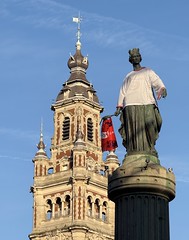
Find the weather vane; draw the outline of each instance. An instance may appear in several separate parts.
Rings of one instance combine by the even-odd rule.
[[[76,22],[78,24],[77,29],[77,35],[76,33],[77,38],[77,42],[80,43],[81,32],[80,31],[80,24],[82,20],[82,16],[81,18],[80,13],[79,11],[78,17],[73,17],[73,22]]]

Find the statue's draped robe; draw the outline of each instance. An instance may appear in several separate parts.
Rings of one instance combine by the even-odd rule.
[[[154,96],[153,89],[158,93],[162,87],[165,87],[162,81],[150,68],[144,68],[139,71],[133,71],[127,75],[120,90],[120,93],[118,103],[118,107],[124,107],[121,116],[121,126],[119,131],[123,139],[123,144],[126,148],[128,154],[143,153],[147,153],[157,155],[157,153],[154,146],[159,134],[161,128],[162,122],[161,116]]]

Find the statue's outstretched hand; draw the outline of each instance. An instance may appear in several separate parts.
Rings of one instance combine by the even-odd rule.
[[[114,115],[117,116],[121,113],[122,109],[122,107],[117,107],[115,112]]]
[[[164,88],[162,94],[162,98],[165,98],[167,96],[167,92],[166,88]]]
[[[167,92],[166,88],[161,88],[158,93],[157,96],[158,101],[160,99],[162,98],[160,97],[165,98],[167,96]]]

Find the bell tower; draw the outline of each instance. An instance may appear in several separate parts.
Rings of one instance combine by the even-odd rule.
[[[80,18],[74,18],[73,20],[78,23],[78,27],[76,47],[76,51],[74,55],[70,55],[68,62],[68,66],[70,70],[70,77],[64,84],[51,108],[54,113],[54,133],[51,144],[51,155],[49,158],[45,152],[45,145],[43,141],[43,133],[41,132],[38,150],[33,160],[34,164],[34,183],[31,189],[34,198],[33,211],[33,227],[32,232],[29,236],[30,240],[64,239],[71,240],[99,240],[103,240],[114,239],[114,203],[108,199],[107,193],[108,183],[108,177],[119,165],[117,157],[114,153],[110,153],[104,162],[102,156],[100,130],[100,114],[103,110],[93,86],[86,78],[86,71],[89,65],[88,58],[83,56],[81,52],[80,31]]]

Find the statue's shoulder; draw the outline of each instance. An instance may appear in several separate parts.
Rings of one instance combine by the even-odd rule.
[[[134,74],[136,73],[134,71],[130,71],[129,74],[128,72],[125,78],[128,78]]]
[[[152,76],[156,75],[155,71],[153,70],[149,67],[145,67],[143,70],[145,74],[150,75],[148,76]]]
[[[145,67],[144,69],[149,72],[154,72],[154,70],[153,70],[149,67]]]
[[[153,70],[149,67],[142,67],[142,71],[151,71]]]

